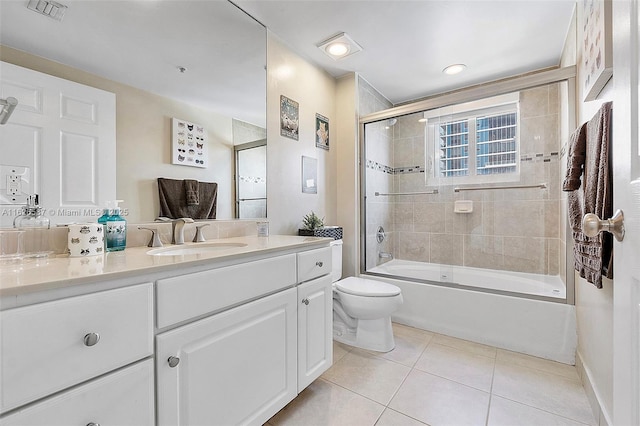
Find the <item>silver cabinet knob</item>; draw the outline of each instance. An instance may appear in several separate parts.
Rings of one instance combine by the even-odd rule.
[[[170,356],[168,359],[168,363],[171,368],[173,368],[177,366],[179,364],[180,360],[178,357]]]
[[[83,339],[84,343],[85,346],[90,347],[96,345],[99,341],[101,336],[97,333],[89,333],[85,335]]]
[[[316,266],[321,267],[323,266],[323,262],[321,261],[317,261],[316,264]]]
[[[306,305],[309,305],[310,301],[306,298],[302,300],[302,303]]]
[[[586,214],[583,218],[582,225],[582,230],[585,235],[589,237],[594,237],[603,231],[609,232],[613,234],[617,241],[622,241],[625,233],[624,222],[624,216],[622,210],[618,209],[610,219],[602,220],[595,214],[591,213]]]

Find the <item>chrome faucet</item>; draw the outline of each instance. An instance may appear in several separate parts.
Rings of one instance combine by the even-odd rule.
[[[206,241],[202,232],[202,228],[210,225],[207,223],[205,224],[197,225],[196,228],[196,232],[194,238],[191,242],[204,242]]]
[[[151,231],[151,237],[148,244],[146,245],[149,247],[161,247],[163,246],[161,241],[159,237],[158,229],[156,228],[138,227],[139,230],[146,230]]]
[[[393,255],[391,253],[387,252],[379,252],[379,258],[384,259],[393,259]]]
[[[180,218],[172,220],[172,244],[184,244],[184,227],[186,223],[192,223],[195,221],[190,218]]]

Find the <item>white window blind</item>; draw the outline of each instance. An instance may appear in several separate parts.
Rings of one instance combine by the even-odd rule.
[[[427,142],[435,151],[432,173],[433,178],[471,183],[478,182],[512,181],[518,172],[518,133],[518,94],[511,94],[434,110],[425,113],[429,129]]]

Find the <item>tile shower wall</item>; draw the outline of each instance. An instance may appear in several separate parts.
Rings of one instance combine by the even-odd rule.
[[[367,125],[366,130],[366,160],[372,167],[366,166],[366,186],[367,190],[366,213],[366,267],[370,268],[378,265],[378,252],[393,252],[395,244],[395,235],[393,231],[393,200],[388,197],[376,197],[374,192],[387,193],[393,190],[393,174],[389,172],[393,163],[393,153],[392,149],[393,135],[393,128],[387,129],[386,121]],[[359,112],[361,116],[393,107],[393,105],[360,76],[358,82]],[[376,239],[376,233],[379,226],[385,228],[386,236],[384,241],[379,244]]]
[[[394,234],[393,253],[395,258],[425,262],[555,275],[565,270],[564,242],[561,238],[560,219],[561,192],[560,187],[560,157],[559,92],[557,84],[553,84],[520,92],[520,181],[511,184],[529,184],[548,183],[548,189],[494,190],[453,193],[453,185],[441,185],[438,195],[398,196],[379,202],[371,202],[371,215],[367,210],[367,230],[369,239],[370,226],[380,221],[393,223],[388,229]],[[417,192],[425,190],[424,124],[418,123],[419,113],[399,118],[389,137],[383,128],[372,131],[374,143],[371,150],[367,141],[367,188],[380,188],[386,181],[382,176],[392,176],[394,192]],[[454,213],[454,201],[463,199],[473,201],[473,212],[469,214]],[[378,168],[372,161],[386,164],[390,155],[393,159],[391,174]],[[384,151],[388,146],[391,137],[393,148],[391,152]]]

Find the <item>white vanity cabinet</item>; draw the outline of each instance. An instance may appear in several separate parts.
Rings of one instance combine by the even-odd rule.
[[[211,259],[161,261],[158,270],[155,265],[116,278],[72,283],[77,287],[69,291],[64,288],[48,299],[46,294],[35,294],[32,300],[45,300],[41,303],[24,302],[0,311],[0,426],[29,425],[231,425],[262,425],[332,365],[332,334],[331,250],[324,241],[302,241],[296,237],[273,237],[276,248]],[[130,264],[143,264],[148,259],[145,251],[134,248],[119,256],[133,259]],[[260,249],[270,240],[260,240]]]
[[[156,356],[158,425],[262,425],[326,370],[332,364],[332,336],[331,249],[321,248],[160,280],[156,283],[158,306],[158,324],[163,326],[180,325],[173,329],[159,334],[156,338]],[[214,314],[202,319],[207,310]],[[183,325],[188,318],[198,319]],[[180,307],[171,302],[182,301]]]
[[[297,286],[298,300],[298,392],[300,392],[310,384],[332,365],[333,344],[332,339],[332,306],[331,253],[331,248],[323,248],[304,252],[298,254],[298,278],[301,283]]]
[[[291,288],[162,334],[157,337],[157,354],[156,359],[158,394],[158,425],[218,425],[263,424],[297,395],[296,364],[296,288]]]
[[[153,360],[149,358],[136,364],[91,381],[85,384],[8,415],[0,420],[0,426],[38,426],[101,425],[138,426],[154,424],[154,381]]]
[[[0,315],[1,339],[0,412],[16,411],[0,419],[0,425],[19,424],[71,424],[70,419],[88,420],[82,424],[100,423],[99,417],[109,414],[111,418],[122,419],[121,424],[130,424],[127,418],[139,420],[131,424],[153,424],[153,372],[149,368],[129,370],[110,379],[102,377],[100,382],[90,380],[150,357],[153,353],[153,288],[151,283],[147,283],[58,300],[2,311]],[[123,400],[123,389],[129,389],[137,404],[122,404],[122,416],[115,417],[109,411],[115,407],[109,404]],[[119,383],[129,384],[136,382],[136,386],[119,387]],[[50,396],[60,391],[64,392],[51,398]]]

